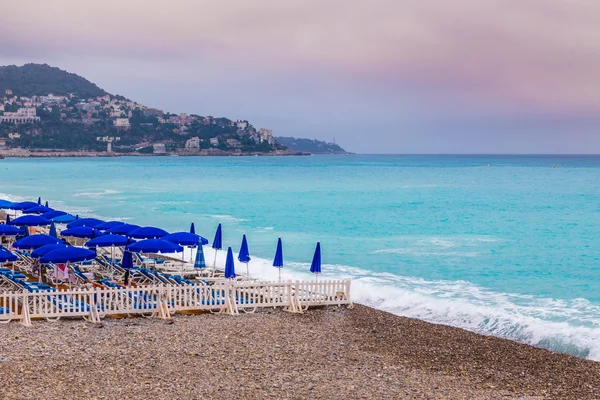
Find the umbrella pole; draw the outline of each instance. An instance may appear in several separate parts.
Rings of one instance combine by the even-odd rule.
[[[281,282],[281,267],[278,268],[279,278],[279,282]]]
[[[213,269],[216,270],[216,263],[217,253],[218,251],[219,250],[215,249],[215,255],[213,265]]]
[[[112,244],[111,247],[111,263],[110,278],[111,282],[113,280],[114,264],[114,244]]]
[[[247,272],[247,277],[250,278],[249,269],[249,264],[250,263],[246,262]]]

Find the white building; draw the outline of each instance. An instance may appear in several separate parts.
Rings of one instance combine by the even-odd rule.
[[[272,130],[270,129],[261,128],[258,133],[260,141],[261,142],[267,141],[267,142],[271,144],[272,138]]]
[[[186,141],[185,146],[185,148],[194,149],[196,149],[200,148],[200,141],[199,137],[194,137]]]
[[[161,143],[155,143],[157,144],[153,144],[153,153],[156,154],[164,154],[166,153],[166,149],[165,144]]]
[[[40,117],[36,116],[36,108],[21,108],[14,112],[5,112],[3,116],[0,116],[0,123],[6,122],[11,123],[22,123],[35,122],[40,121]]]
[[[5,104],[0,104],[0,112],[3,112],[5,110],[4,105]]]
[[[19,133],[13,132],[12,132],[8,134],[9,139],[16,139],[21,137]]]
[[[210,144],[213,146],[217,146],[219,145],[219,141],[217,137],[213,137],[215,138],[210,138]]]
[[[114,122],[114,126],[118,128],[128,128],[130,127],[130,123],[128,118],[116,118]]]
[[[248,124],[246,121],[237,121],[236,124],[237,128],[242,130],[247,128]]]

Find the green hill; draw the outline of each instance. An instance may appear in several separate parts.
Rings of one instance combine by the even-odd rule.
[[[81,98],[95,97],[106,95],[105,91],[87,80],[75,74],[64,71],[56,67],[52,67],[46,64],[26,64],[20,67],[12,65],[8,66],[0,66],[0,94],[3,95],[6,89],[12,90],[14,94],[29,97],[36,95],[46,95],[49,93],[65,96],[72,93]]]
[[[317,139],[311,139],[288,137],[277,137],[276,140],[281,144],[289,148],[294,151],[304,152],[316,154],[350,154],[337,144],[316,140]]]

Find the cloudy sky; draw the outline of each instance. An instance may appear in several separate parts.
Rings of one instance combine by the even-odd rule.
[[[22,0],[3,3],[0,15],[0,65],[44,62],[84,76],[106,90],[170,112],[185,112],[248,120],[256,126],[273,128],[275,135],[333,139],[351,151],[369,153],[600,153],[600,1],[594,0],[228,0],[105,0],[98,2],[67,0]]]

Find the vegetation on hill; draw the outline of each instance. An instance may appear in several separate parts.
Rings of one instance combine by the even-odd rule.
[[[315,154],[349,154],[341,147],[334,143],[330,143],[314,139],[310,139],[289,137],[276,137],[277,141],[281,144],[295,151],[312,153]]]
[[[72,93],[81,98],[95,97],[106,95],[105,91],[82,77],[45,64],[26,64],[20,67],[12,65],[8,66],[0,66],[0,95],[4,95],[6,89],[12,90],[14,94],[29,97],[36,95],[46,95],[50,93],[65,96]]]

